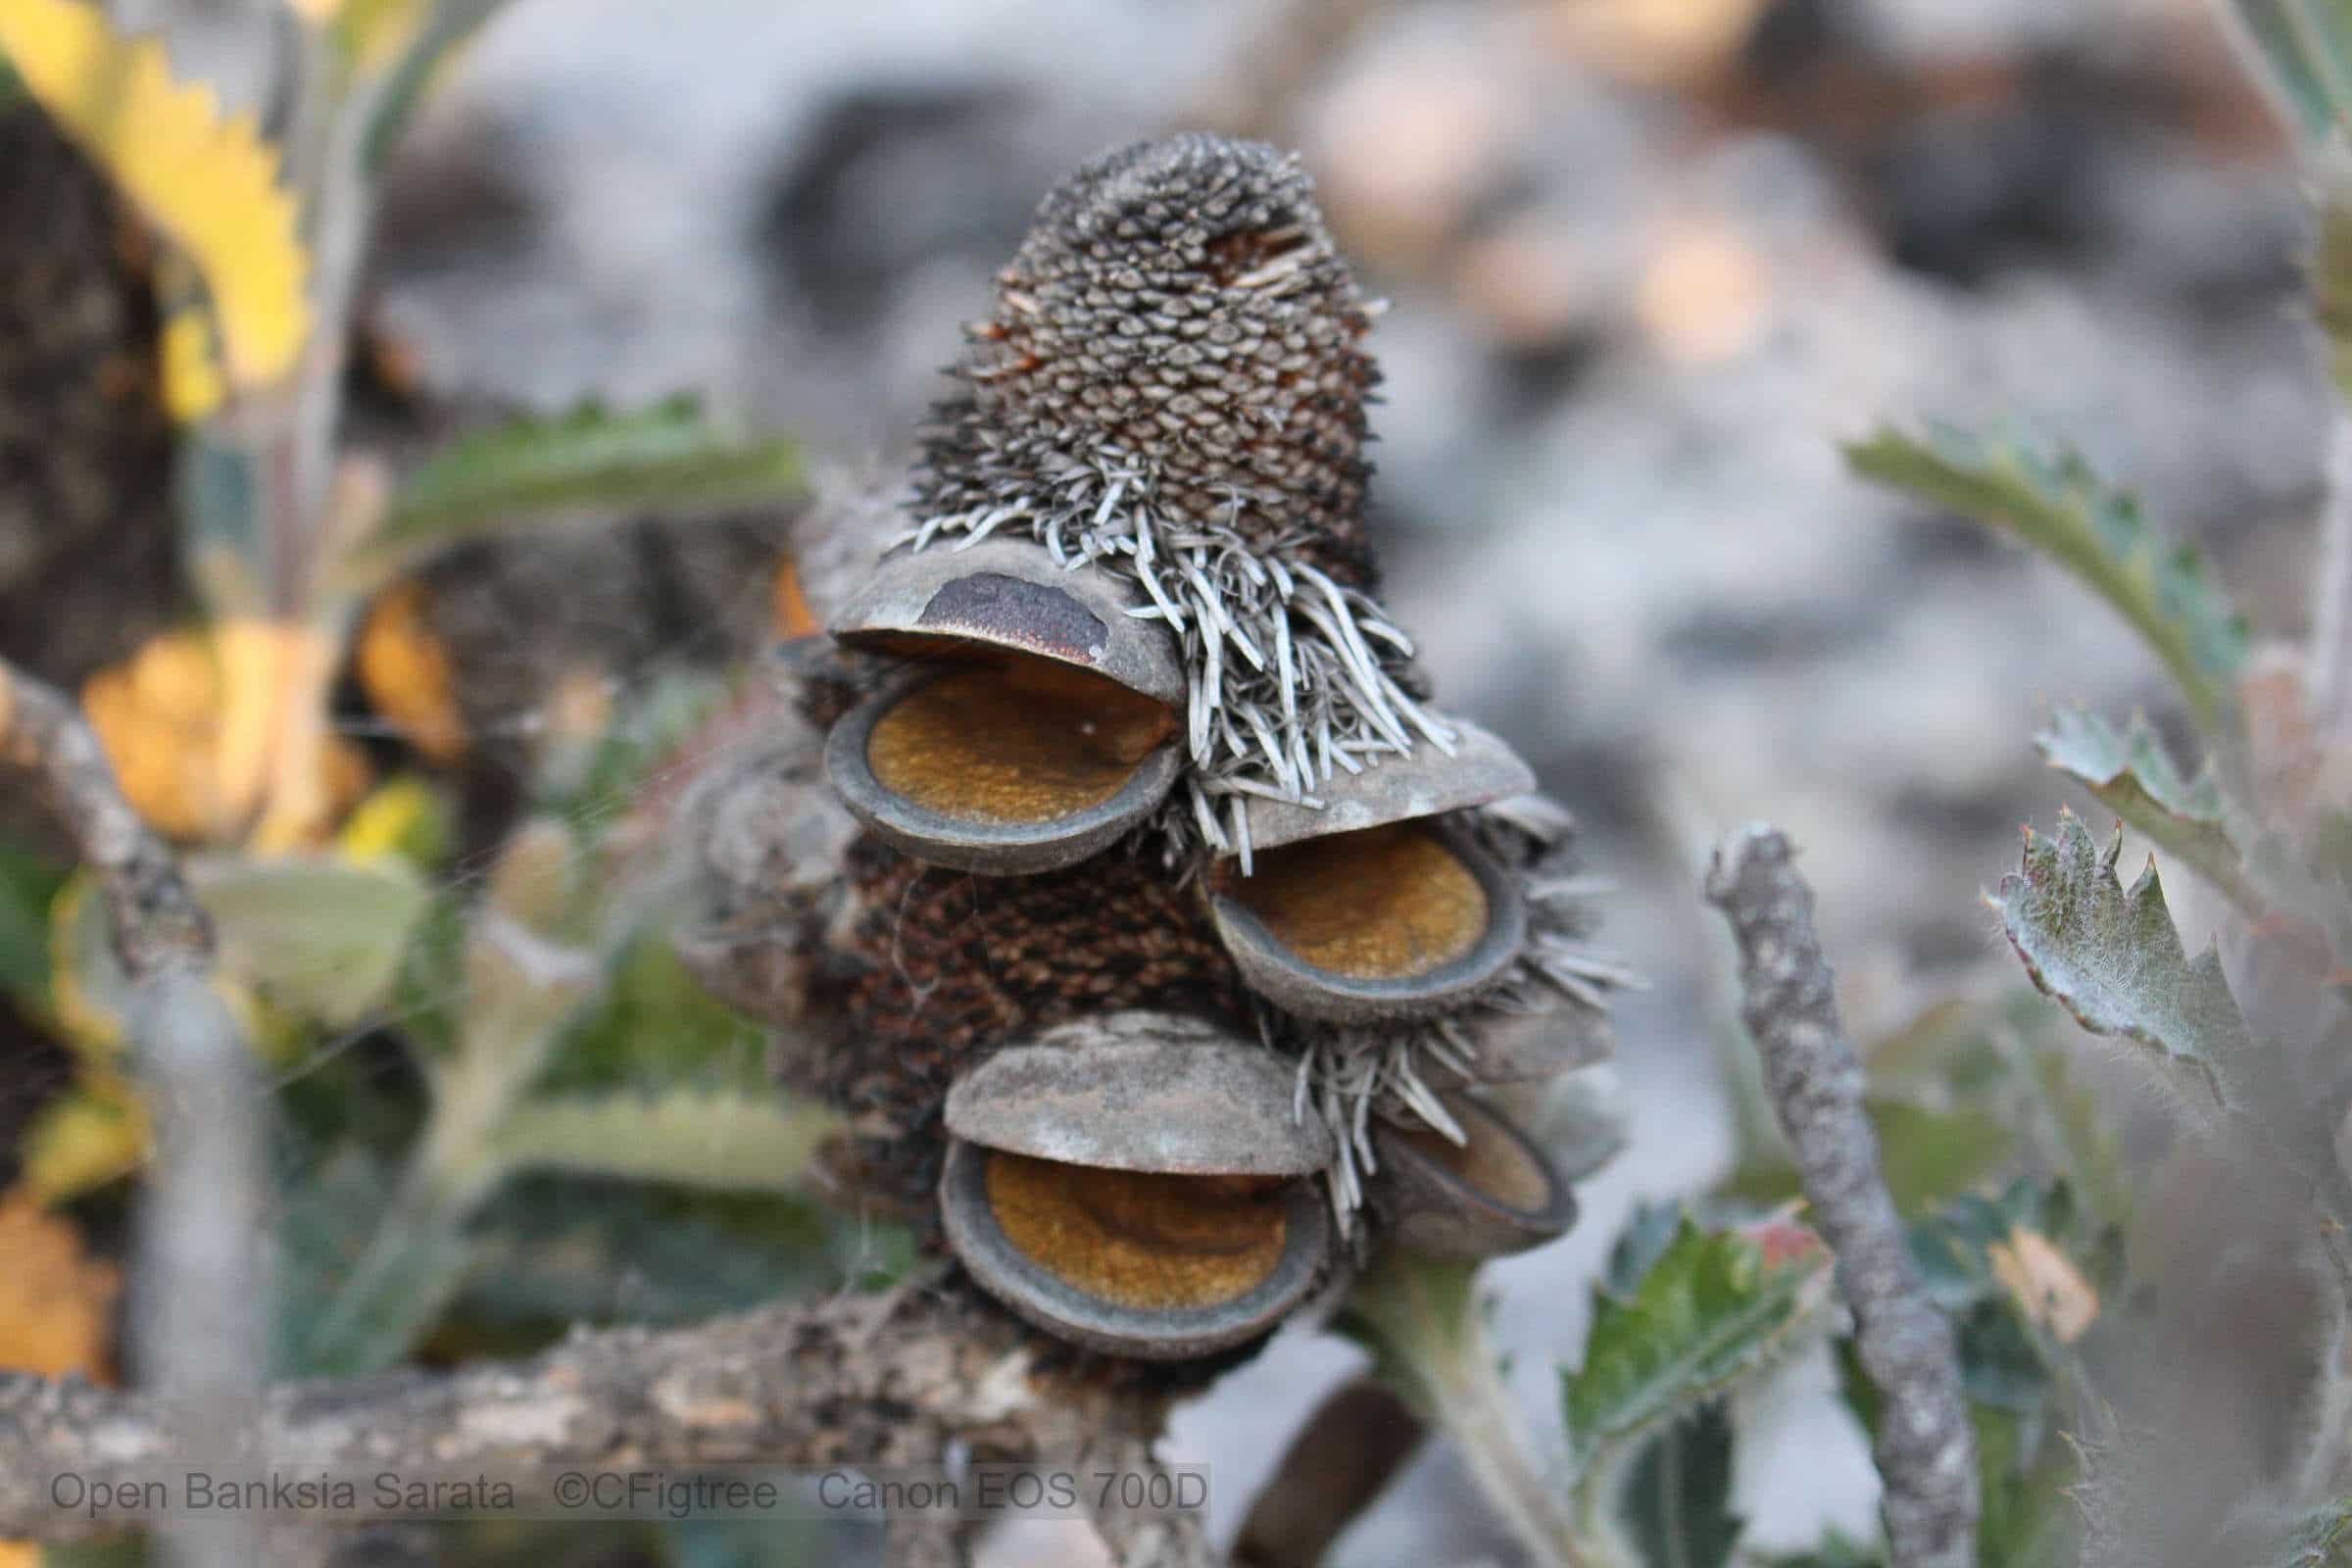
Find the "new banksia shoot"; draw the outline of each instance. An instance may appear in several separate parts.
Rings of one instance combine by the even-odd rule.
[[[1505,742],[1430,709],[1408,638],[1382,611],[1364,514],[1368,313],[1293,159],[1256,145],[1190,135],[1110,153],[1050,194],[960,365],[895,533],[829,614],[838,653],[779,661],[808,729],[724,788],[758,806],[710,811],[711,921],[683,939],[695,965],[740,1004],[796,1027],[780,1070],[849,1113],[864,1179],[923,1215],[984,1293],[1060,1340],[1124,1356],[1194,1362],[1254,1342],[1383,1244],[1477,1256],[1538,1245],[1573,1221],[1568,1189],[1491,1093],[1584,1066],[1605,1053],[1605,993],[1622,975],[1584,944],[1586,888],[1566,865],[1568,822]],[[782,839],[842,845],[838,900],[769,885]]]

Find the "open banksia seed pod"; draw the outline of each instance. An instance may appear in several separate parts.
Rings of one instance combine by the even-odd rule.
[[[951,1245],[975,1281],[1015,1314],[1060,1338],[1114,1354],[1149,1360],[1190,1360],[1270,1333],[1321,1284],[1334,1247],[1329,1210],[1318,1188],[1306,1180],[1242,1176],[1181,1176],[1081,1167],[957,1142],[951,1143],[940,1191],[943,1223]]]
[[[1128,1011],[1064,1027],[992,1056],[955,1084],[945,1108],[952,1141],[940,1192],[947,1238],[975,1279],[1018,1314],[1057,1334],[1105,1350],[1150,1359],[1189,1358],[1249,1340],[1278,1324],[1321,1281],[1333,1248],[1329,1217],[1314,1174],[1334,1152],[1324,1128],[1294,1116],[1293,1073],[1269,1052],[1189,1018]]]
[[[1257,856],[1250,875],[1242,875],[1237,861],[1220,861],[1207,891],[1216,930],[1250,987],[1288,1011],[1309,1018],[1353,1021],[1423,1015],[1450,1008],[1492,985],[1522,956],[1527,915],[1518,880],[1442,819],[1401,821],[1298,841]]]
[[[827,771],[845,803],[886,842],[923,860],[986,874],[1028,874],[1071,864],[1097,853],[1156,810],[1183,768],[1175,708],[1186,695],[1184,668],[1170,633],[1125,613],[1138,598],[1106,575],[1057,567],[1044,547],[991,539],[963,552],[941,550],[891,556],[836,617],[834,633],[844,647],[919,661],[915,672],[872,695],[834,725],[826,751]]]
[[[923,671],[869,698],[838,722],[827,737],[826,769],[844,804],[883,840],[916,859],[986,874],[1029,874],[1074,864],[1102,850],[1152,814],[1173,787],[1183,766],[1168,710],[1100,677],[1042,661],[1020,660],[1004,664]]]
[[[1167,628],[1126,613],[1145,603],[1139,591],[1102,573],[1057,564],[1043,546],[1012,539],[989,539],[967,548],[894,554],[886,558],[832,619],[834,638],[855,649],[920,659],[1026,656],[1103,677],[1172,709],[1183,705],[1188,689],[1180,651]]]
[[[1466,1137],[1458,1145],[1429,1126],[1380,1125],[1373,1135],[1380,1167],[1369,1183],[1369,1198],[1396,1245],[1433,1256],[1475,1259],[1526,1250],[1566,1233],[1578,1214],[1572,1193],[1535,1144],[1500,1115],[1474,1098],[1448,1097],[1445,1107]]]

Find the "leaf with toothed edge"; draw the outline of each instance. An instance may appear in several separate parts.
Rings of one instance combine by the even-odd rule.
[[[2191,548],[2169,546],[2149,524],[2133,497],[2107,486],[2075,452],[2043,453],[2016,439],[1973,436],[1946,426],[1932,426],[1923,440],[1886,429],[1843,450],[1852,471],[2006,529],[2063,564],[2125,616],[2163,662],[2201,721],[2214,726],[2230,711],[2231,682],[2246,654],[2247,630]]]
[[[2231,900],[2247,915],[2259,918],[2268,904],[2242,869],[2243,858],[2225,827],[2225,804],[2210,765],[2192,780],[2182,779],[2145,716],[2135,713],[2120,733],[2104,719],[2079,707],[2059,707],[2036,742],[2049,764],[2077,779],[2117,815]]]
[[[1598,1293],[1582,1367],[1561,1379],[1562,1405],[1580,1473],[1590,1478],[1612,1468],[1598,1459],[1767,1366],[1788,1346],[1825,1293],[1830,1254],[1811,1231],[1783,1219],[1741,1229],[1708,1232],[1685,1213],[1661,1247],[1657,1216],[1640,1217],[1611,1268],[1611,1285]]]
[[[798,491],[804,479],[800,449],[788,441],[733,433],[702,414],[692,398],[678,398],[633,413],[610,413],[591,405],[555,419],[526,419],[468,436],[426,464],[405,486],[362,555],[368,564],[385,570],[426,551],[522,524],[647,503],[715,505],[770,499]]]
[[[2034,982],[2092,1033],[2130,1039],[2151,1048],[2157,1059],[2199,1083],[2218,1106],[2230,1103],[2224,1088],[2230,1069],[2249,1048],[2248,1032],[2213,949],[2191,961],[2166,906],[2153,859],[2128,890],[2116,875],[2122,843],[2121,830],[2101,852],[2081,819],[2062,809],[2055,839],[2027,832],[2021,871],[2004,877],[1991,902]]]

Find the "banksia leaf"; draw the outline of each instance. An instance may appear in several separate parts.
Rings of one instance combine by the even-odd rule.
[[[122,1284],[116,1267],[86,1256],[80,1236],[70,1218],[46,1212],[34,1196],[21,1188],[0,1196],[0,1252],[11,1264],[0,1278],[0,1370],[28,1372],[41,1376],[106,1377],[113,1305]]]
[[[1723,1402],[1714,1400],[1663,1431],[1630,1465],[1620,1499],[1622,1520],[1645,1563],[1690,1568],[1720,1568],[1731,1561],[1744,1522],[1729,1508],[1735,1433]]]
[[[2102,853],[2079,817],[2062,810],[2055,839],[2028,833],[2021,871],[2004,877],[1991,902],[2034,983],[2092,1033],[2129,1038],[2152,1049],[2156,1060],[2197,1082],[2215,1104],[2228,1103],[2223,1086],[2230,1067],[2250,1047],[2247,1031],[2214,951],[2190,961],[2167,907],[2153,860],[2128,890],[2115,874],[2122,844],[2121,829]]]
[[[561,1170],[722,1191],[792,1192],[803,1188],[808,1161],[822,1142],[840,1126],[835,1116],[811,1104],[727,1091],[685,1089],[650,1096],[626,1094],[555,1097],[524,1104],[513,1114],[497,1137],[506,1168]]]
[[[222,969],[254,987],[265,1000],[297,1015],[339,1029],[358,1023],[387,999],[400,971],[411,934],[423,912],[429,894],[416,873],[395,858],[367,863],[321,855],[265,858],[220,855],[191,860],[186,867],[197,898],[214,920]]]
[[[1686,1214],[1678,1220],[1671,1238],[1638,1277],[1599,1291],[1581,1369],[1562,1377],[1563,1408],[1580,1473],[1589,1477],[1607,1469],[1599,1458],[1768,1366],[1826,1297],[1830,1256],[1816,1236],[1786,1220],[1739,1230],[1706,1231]]]
[[[2167,667],[2199,719],[2211,728],[2230,708],[2230,686],[2245,655],[2247,630],[2191,548],[2168,546],[2148,523],[2134,498],[2105,486],[2079,456],[2065,451],[2052,456],[2004,438],[1980,438],[1937,426],[1923,441],[1886,429],[1844,450],[1853,471],[2001,527],[2059,562],[2124,615]]]
[[[788,495],[801,484],[803,466],[798,446],[780,439],[748,437],[722,428],[704,416],[690,399],[676,399],[638,413],[612,414],[591,406],[556,419],[520,421],[465,438],[424,466],[407,484],[362,554],[383,569],[429,550],[526,522],[541,522],[644,503],[719,505]]]
[[[297,203],[278,181],[278,152],[262,139],[250,116],[224,117],[206,86],[174,82],[160,40],[118,34],[97,7],[73,0],[0,0],[0,45],[27,89],[143,213],[193,264],[204,282],[218,325],[227,381],[242,391],[273,385],[291,369],[308,334],[307,255],[298,236]]]
[[[2037,742],[2048,763],[2079,780],[2118,816],[2225,894],[2249,917],[2260,917],[2267,905],[2244,872],[2241,855],[2224,828],[2224,801],[2209,767],[2192,781],[2182,779],[2145,717],[2135,714],[2122,732],[2089,711],[2072,706],[2059,708]]]

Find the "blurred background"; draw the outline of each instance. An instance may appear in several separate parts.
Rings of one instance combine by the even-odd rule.
[[[1630,1152],[1582,1192],[1586,1220],[1566,1243],[1490,1268],[1495,1327],[1532,1413],[1550,1409],[1553,1364],[1582,1344],[1588,1282],[1637,1200],[1704,1189],[1731,1165],[1743,1102],[1723,1072],[1729,948],[1694,893],[1707,847],[1736,822],[1769,817],[1799,840],[1855,1035],[1893,1032],[1933,1000],[2015,987],[2013,961],[1979,895],[2015,863],[2019,824],[2097,808],[2040,764],[2031,736],[2054,699],[2121,711],[2161,700],[2159,673],[2122,626],[2052,568],[1975,527],[1847,478],[1838,447],[1885,422],[2019,420],[2130,479],[2176,534],[2205,543],[2263,636],[2298,633],[2329,414],[2297,263],[2310,237],[2284,136],[2208,0],[1557,0],[1521,4],[1148,0],[513,0],[450,68],[397,155],[364,276],[353,438],[390,460],[490,416],[699,392],[707,408],[803,442],[828,480],[887,482],[903,466],[946,364],[1050,183],[1095,151],[1183,125],[1239,129],[1301,151],[1367,290],[1382,297],[1375,527],[1394,614],[1418,639],[1444,703],[1511,738],[1582,822],[1591,866],[1615,884],[1605,934],[1652,985],[1619,1006]],[[765,637],[789,511],[652,517],[456,551],[399,590],[447,655],[459,723],[482,753],[526,742],[559,671],[586,654],[624,686],[680,662],[723,662]],[[70,684],[124,658],[174,612],[169,545],[66,549],[0,533],[0,651]],[[1758,1546],[1810,1544],[1824,1518],[1866,1532],[1874,1512],[1863,1444],[1815,1357],[1780,1373],[1754,1401],[1768,1437],[1742,1446],[1737,1498]],[[1212,1465],[1221,1536],[1316,1400],[1363,1362],[1338,1340],[1294,1332],[1179,1417],[1167,1457]],[[1513,1559],[1451,1459],[1434,1444],[1341,1549],[1353,1568]],[[179,59],[234,90],[264,7],[157,3]],[[1083,1529],[1035,1524],[997,1538],[995,1562],[1093,1561]],[[384,722],[382,681],[346,705],[355,735]]]

